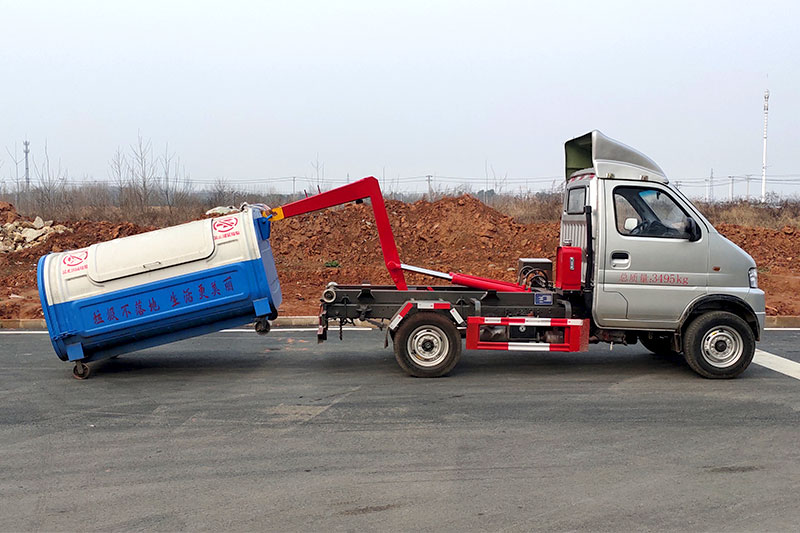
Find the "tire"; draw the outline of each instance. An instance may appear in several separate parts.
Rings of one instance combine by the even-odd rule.
[[[740,316],[724,311],[714,311],[700,315],[691,322],[685,331],[683,344],[685,361],[694,371],[705,378],[733,378],[742,373],[749,365],[753,358],[755,350],[755,339],[752,329]]]
[[[461,351],[461,337],[456,327],[451,320],[436,312],[418,312],[405,319],[394,335],[394,349],[395,357],[400,367],[408,374],[415,377],[438,377],[446,375],[454,368],[460,359]]]
[[[676,352],[673,348],[673,342],[672,335],[663,335],[659,336],[655,335],[651,337],[648,333],[639,334],[639,340],[646,349],[655,354],[660,355],[667,355],[671,356],[676,354]]]

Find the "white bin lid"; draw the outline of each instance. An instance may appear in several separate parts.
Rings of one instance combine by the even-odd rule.
[[[215,248],[215,242],[212,234],[211,219],[207,219],[113,240],[92,245],[89,249],[89,277],[96,282],[103,282],[194,261],[205,259],[211,256]]]

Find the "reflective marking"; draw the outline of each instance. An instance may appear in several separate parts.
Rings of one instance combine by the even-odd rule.
[[[800,328],[788,328],[774,327],[770,327],[768,328],[763,328],[767,331],[800,331]]]
[[[550,344],[546,343],[535,343],[513,342],[508,342],[508,350],[533,351],[550,351]]]
[[[0,331],[0,334],[10,334],[8,335],[17,334],[46,334],[50,333],[48,331],[40,330],[33,330],[35,331],[27,330],[12,330],[10,331]]]
[[[759,349],[756,349],[753,362],[767,368],[793,378],[800,380],[800,363],[769,353]]]

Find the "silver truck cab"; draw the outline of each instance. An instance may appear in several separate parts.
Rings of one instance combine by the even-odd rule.
[[[653,352],[682,352],[692,368],[704,377],[732,377],[742,372],[751,361],[765,322],[765,293],[758,288],[756,264],[751,256],[720,234],[678,189],[672,186],[661,168],[647,156],[595,130],[565,143],[567,179],[561,225],[561,245],[580,246],[584,252],[582,286],[591,299],[591,317],[600,339],[607,340],[624,331],[626,339],[637,338]]]

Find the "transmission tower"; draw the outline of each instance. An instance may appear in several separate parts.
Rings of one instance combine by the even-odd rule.
[[[767,89],[764,94],[764,108],[763,106],[764,116],[763,141],[762,166],[761,202],[766,202],[766,179],[767,157],[767,140],[769,99],[770,93]]]

